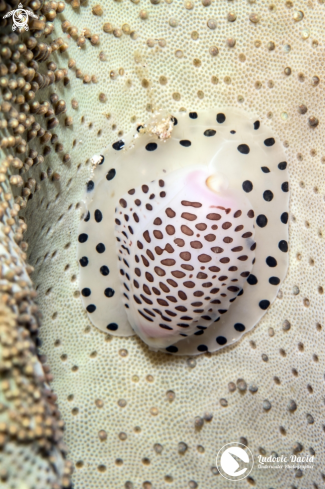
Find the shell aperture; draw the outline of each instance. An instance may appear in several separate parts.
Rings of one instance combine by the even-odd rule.
[[[288,180],[285,156],[278,140],[252,118],[233,108],[222,112],[212,111],[178,116],[170,138],[165,142],[150,134],[141,135],[129,144],[130,138],[115,144],[98,158],[100,162],[87,186],[86,200],[87,214],[80,226],[78,252],[80,267],[80,287],[85,307],[93,324],[104,331],[121,336],[136,334],[152,348],[176,354],[198,354],[205,351],[215,351],[236,341],[259,321],[275,298],[280,284],[286,274],[288,263]]]

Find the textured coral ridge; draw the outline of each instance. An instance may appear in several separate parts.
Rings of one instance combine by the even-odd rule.
[[[18,185],[20,208],[27,203],[24,216],[29,226],[23,240],[29,244],[28,261],[36,267],[33,276],[43,317],[41,332],[42,348],[54,375],[53,384],[66,425],[65,440],[70,449],[69,456],[75,467],[74,482],[75,488],[191,488],[230,487],[214,467],[217,450],[231,440],[244,442],[255,455],[315,454],[314,469],[259,470],[255,466],[247,482],[262,488],[321,488],[325,481],[324,426],[324,275],[324,99],[322,93],[325,73],[323,60],[324,4],[316,1],[242,2],[211,1],[133,2],[126,0],[78,7],[79,0],[73,0],[62,13],[62,3],[51,2],[45,8],[36,0],[29,3],[40,18],[29,42],[17,34],[2,38],[1,75],[1,87],[6,96],[0,127],[5,128],[1,145],[13,156],[1,170],[1,179],[16,173],[11,185]],[[177,117],[179,111],[197,111],[211,107],[240,107],[254,112],[286,148],[291,191],[289,225],[290,269],[276,300],[257,328],[243,337],[238,345],[190,360],[149,352],[139,339],[106,336],[92,327],[80,302],[76,254],[79,220],[78,209],[89,177],[89,156],[120,139],[135,122],[143,123],[158,105],[168,108]],[[0,2],[3,14],[14,6]],[[22,228],[15,238],[22,241]]]
[[[287,271],[288,231],[288,181],[287,164],[281,145],[257,119],[235,109],[223,111],[191,112],[174,118],[174,128],[167,141],[160,141],[152,133],[153,122],[139,127],[134,138],[132,133],[92,160],[99,162],[85,194],[86,218],[80,223],[78,253],[80,267],[79,282],[83,300],[91,321],[103,331],[122,336],[133,334],[133,329],[152,349],[165,348],[171,353],[196,354],[206,351],[212,352],[236,341],[256,324],[274,300]],[[157,127],[168,125],[169,118],[153,118]],[[114,223],[118,248],[116,256],[113,229]]]
[[[34,100],[36,92],[55,82],[53,71],[44,76],[37,73],[39,60],[45,60],[53,50],[44,43],[38,43],[36,39],[43,35],[49,35],[54,29],[50,21],[46,24],[44,14],[41,19],[30,21],[30,27],[36,37],[32,37],[28,34],[20,39],[21,32],[12,33],[12,19],[9,12],[17,7],[18,2],[9,4],[2,0],[0,7],[1,23],[0,52],[1,107],[0,124],[1,137],[0,190],[0,484],[2,488],[50,488],[69,487],[72,466],[65,459],[67,449],[62,440],[64,425],[56,404],[57,398],[48,385],[52,378],[44,356],[40,356],[35,345],[40,345],[37,338],[39,323],[39,312],[35,300],[37,295],[29,276],[34,268],[25,263],[28,244],[22,237],[28,226],[18,213],[26,206],[27,197],[37,188],[35,179],[27,177],[26,171],[34,164],[43,162],[46,151],[40,154],[27,143],[37,136],[44,137],[43,144],[51,138],[51,134],[45,131],[34,118],[41,104]],[[29,2],[29,9],[39,10],[42,4],[38,0]],[[65,4],[53,2],[58,11],[63,11]]]
[[[0,257],[1,262],[0,301],[0,375],[1,380],[0,403],[0,473],[1,487],[6,488],[39,488],[50,487],[54,489],[59,488],[59,484],[68,487],[71,470],[70,464],[64,462],[62,455],[67,452],[62,440],[63,426],[56,404],[57,397],[50,389],[48,383],[53,379],[47,366],[42,367],[45,359],[37,355],[35,343],[39,320],[38,308],[34,302],[36,293],[33,289],[31,281],[26,271],[31,271],[25,262],[25,255],[12,238],[19,231],[17,225],[5,226],[4,221],[10,221],[9,209],[14,210],[10,205],[6,208],[2,203],[1,212],[1,234]],[[3,191],[8,190],[3,181],[1,187]],[[7,202],[10,201],[10,192],[6,192]]]

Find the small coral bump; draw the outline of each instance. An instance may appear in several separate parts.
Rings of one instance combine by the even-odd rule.
[[[68,127],[73,125],[73,118],[71,116],[67,116],[69,117],[66,117],[65,122],[65,126],[67,126]]]
[[[22,187],[24,183],[24,182],[21,176],[19,175],[14,175],[10,177],[10,184],[17,187]]]
[[[104,23],[103,27],[103,31],[106,33],[112,33],[113,31],[113,27],[111,23],[107,22],[108,23]]]
[[[61,179],[61,175],[57,172],[54,172],[52,175],[52,180],[55,181],[59,181]]]
[[[308,123],[310,127],[314,128],[318,126],[319,124],[319,119],[314,116],[310,116],[308,119]]]
[[[92,13],[97,16],[102,16],[103,14],[103,9],[101,5],[100,4],[96,4],[92,9]]]

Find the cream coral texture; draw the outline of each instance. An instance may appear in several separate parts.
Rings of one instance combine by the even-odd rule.
[[[205,7],[200,1],[155,2],[122,0],[102,2],[103,16],[92,14],[93,1],[75,11],[69,4],[61,16],[81,31],[84,27],[101,38],[95,47],[88,40],[82,49],[55,21],[56,33],[69,43],[68,52],[56,59],[60,67],[66,67],[70,56],[83,74],[97,77],[97,83],[84,83],[71,72],[70,88],[57,89],[66,102],[74,126],[56,130],[72,160],[64,166],[56,157],[47,158],[44,163],[61,174],[60,182],[40,182],[41,188],[27,205],[29,260],[35,267],[33,278],[38,291],[43,320],[41,331],[42,347],[54,376],[53,386],[66,425],[65,440],[70,449],[69,456],[75,466],[74,488],[196,488],[229,487],[229,483],[215,469],[215,459],[219,448],[230,441],[243,441],[257,455],[315,454],[314,469],[253,470],[249,478],[237,483],[238,487],[247,487],[247,481],[259,488],[321,487],[325,484],[324,419],[325,360],[324,355],[324,197],[325,193],[324,106],[324,4],[316,1],[274,2],[216,1]],[[291,266],[277,299],[260,323],[237,344],[216,354],[206,354],[192,360],[153,353],[136,337],[122,338],[106,336],[90,325],[79,296],[76,250],[81,198],[90,175],[90,157],[150,116],[150,111],[162,108],[177,116],[178,112],[225,106],[239,107],[254,113],[277,134],[286,149],[291,189],[289,250]],[[103,32],[103,23],[112,23],[115,34]],[[71,107],[71,99],[79,101],[78,110]],[[39,169],[29,172],[39,181]]]

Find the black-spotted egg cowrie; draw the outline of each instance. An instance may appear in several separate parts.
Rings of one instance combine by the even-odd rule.
[[[78,258],[80,265],[80,286],[82,301],[92,323],[101,330],[117,336],[137,335],[153,350],[160,350],[179,355],[195,355],[206,351],[213,352],[237,341],[257,324],[275,299],[288,270],[288,233],[289,181],[285,154],[279,140],[255,118],[238,109],[212,110],[204,112],[192,112],[161,118],[139,127],[123,140],[116,141],[111,147],[95,157],[97,166],[85,192],[85,218],[81,221],[78,239]]]

